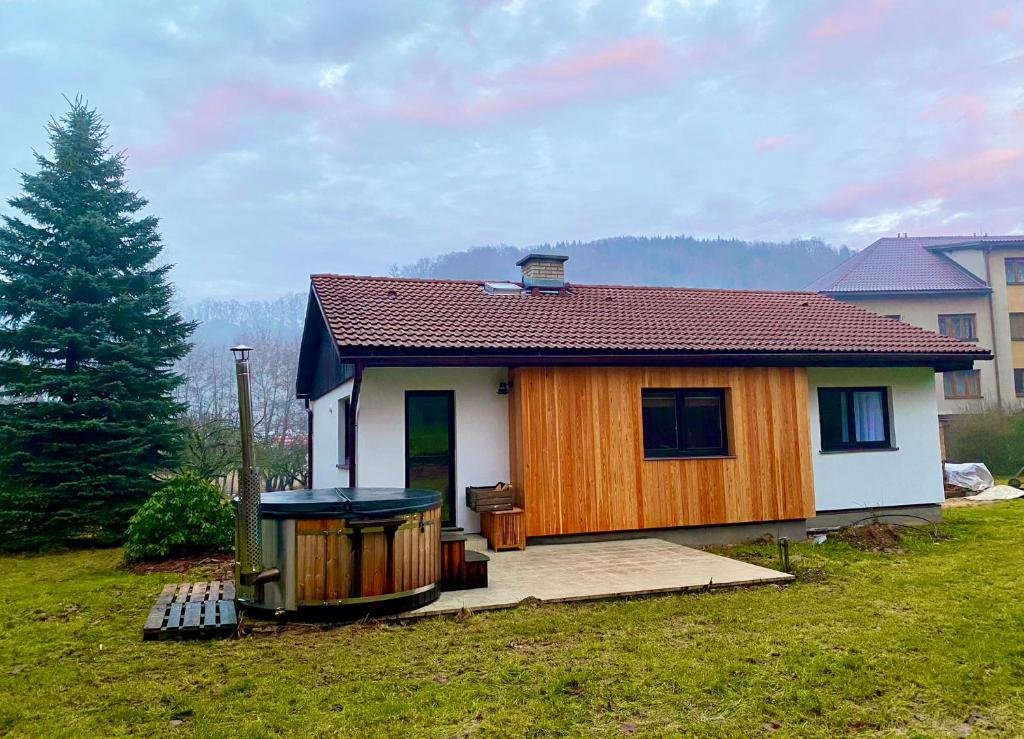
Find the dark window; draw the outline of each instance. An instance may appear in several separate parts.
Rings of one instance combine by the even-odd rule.
[[[980,370],[963,370],[943,373],[944,391],[946,399],[981,398],[980,375]]]
[[[350,464],[349,433],[350,397],[339,398],[337,411],[338,415],[338,467],[344,467]]]
[[[885,315],[885,317],[891,320],[898,321],[902,320],[901,319],[901,315],[899,314],[889,314]]]
[[[642,389],[642,412],[645,457],[723,456],[728,454],[725,407],[725,391],[721,389]]]
[[[1024,369],[1014,369],[1014,376],[1015,392],[1018,397],[1024,397]]]
[[[939,333],[951,337],[964,340],[976,340],[975,327],[975,318],[974,314],[946,314],[938,316],[939,329]]]
[[[822,451],[891,448],[888,395],[888,389],[883,387],[865,388],[819,388],[818,393]]]
[[[437,491],[441,494],[442,508],[441,512],[443,526],[455,525],[456,444],[455,409],[455,391],[417,391],[407,390],[405,394],[405,487]]]
[[[1020,258],[1007,258],[1005,261],[1006,278],[1007,284],[1024,284],[1024,259]]]
[[[1010,313],[1009,315],[1011,340],[1024,340],[1024,313]]]

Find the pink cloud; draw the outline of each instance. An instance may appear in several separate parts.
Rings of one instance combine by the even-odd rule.
[[[275,86],[260,82],[222,82],[207,88],[172,117],[168,123],[169,135],[165,141],[155,145],[131,150],[132,162],[143,166],[158,164],[171,159],[210,150],[227,140],[245,118],[258,115],[263,117],[306,112],[320,103],[317,93],[302,90]]]
[[[485,85],[501,85],[507,83],[544,84],[560,81],[590,81],[607,74],[632,73],[656,70],[666,64],[670,55],[668,49],[662,40],[654,37],[635,37],[616,42],[604,48],[593,51],[587,51],[531,65],[524,65],[496,75],[478,77],[479,81]]]
[[[860,183],[842,188],[824,200],[817,211],[831,218],[851,218],[905,207],[936,199],[952,202],[954,210],[963,210],[987,200],[1000,199],[1024,186],[1024,146],[981,150],[950,159],[908,163],[892,175],[876,181]]]
[[[422,62],[413,67],[411,80],[398,93],[398,102],[382,113],[386,118],[450,126],[472,125],[539,109],[554,107],[579,101],[641,94],[669,85],[679,75],[684,56],[669,47],[661,39],[644,36],[615,41],[599,48],[566,55],[538,63],[520,65],[498,73],[480,74],[467,79],[460,79],[448,69],[432,63]]]
[[[980,123],[988,117],[988,108],[986,102],[980,96],[967,94],[956,96],[947,96],[940,99],[920,113],[923,121],[949,119],[961,120],[971,123]]]
[[[886,19],[893,5],[892,0],[847,0],[839,9],[822,19],[810,32],[811,38],[818,41],[836,40],[853,35],[875,30],[881,26]]]
[[[1013,18],[1013,14],[1011,10],[1006,8],[989,13],[987,17],[987,21],[990,26],[1001,29],[1009,26],[1012,22]]]
[[[791,135],[778,135],[763,138],[757,141],[755,145],[756,150],[760,152],[765,152],[777,149],[788,144],[791,138]]]

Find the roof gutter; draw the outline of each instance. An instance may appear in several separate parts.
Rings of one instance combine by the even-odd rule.
[[[600,366],[779,366],[834,367],[911,366],[928,366],[940,372],[972,368],[975,360],[993,359],[992,351],[981,349],[960,353],[790,352],[760,353],[749,352],[659,353],[574,353],[539,350],[510,352],[452,350],[432,352],[419,352],[390,348],[358,348],[349,353],[342,348],[344,359],[370,366],[531,366],[587,365]]]

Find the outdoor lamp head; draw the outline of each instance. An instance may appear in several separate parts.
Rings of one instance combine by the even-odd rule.
[[[244,345],[237,345],[239,346],[232,347],[230,351],[233,353],[236,361],[244,361],[248,360],[249,353],[252,351],[251,347]]]

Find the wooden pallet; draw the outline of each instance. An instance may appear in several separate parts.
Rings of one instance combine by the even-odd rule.
[[[155,640],[226,637],[234,634],[238,626],[235,604],[235,586],[232,581],[218,581],[166,585],[148,616],[143,628],[143,640]]]

